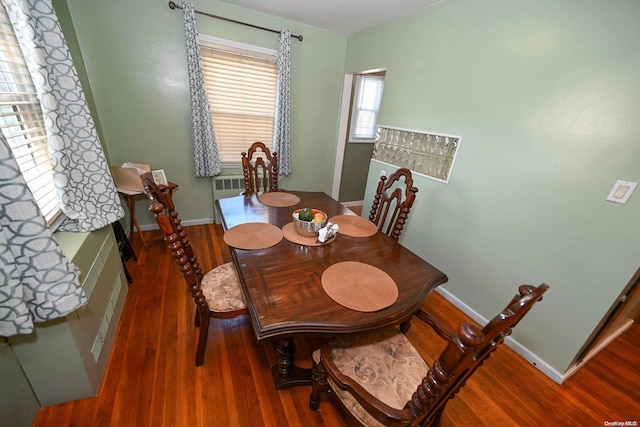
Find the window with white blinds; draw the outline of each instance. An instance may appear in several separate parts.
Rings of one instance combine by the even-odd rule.
[[[0,127],[17,161],[18,165],[44,216],[51,225],[61,211],[53,180],[53,174],[42,112],[36,91],[4,6],[0,4]]]
[[[271,149],[273,137],[276,95],[277,73],[275,51],[200,35],[201,52],[205,84],[215,132],[222,164],[226,166],[241,165],[241,153],[246,152],[253,142],[262,141]]]
[[[384,77],[379,75],[371,75],[361,74],[356,76],[356,81],[353,99],[352,113],[350,127],[350,142],[375,142],[376,130],[378,115],[380,107],[384,84]]]

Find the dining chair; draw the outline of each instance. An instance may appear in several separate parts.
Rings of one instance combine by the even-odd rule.
[[[183,226],[174,205],[171,194],[164,187],[156,185],[151,174],[147,173],[141,176],[146,193],[151,203],[149,210],[154,214],[155,219],[163,234],[168,247],[186,282],[196,306],[195,325],[199,330],[195,360],[197,366],[201,366],[204,361],[210,318],[230,318],[243,315],[248,313],[238,276],[233,263],[229,262],[216,267],[204,275],[189,240],[186,230]]]
[[[245,189],[245,194],[260,192],[273,192],[278,191],[278,160],[277,153],[270,151],[263,142],[254,142],[247,152],[241,152],[242,160]]]
[[[549,288],[545,283],[539,286],[521,285],[519,291],[502,312],[494,318],[483,328],[471,323],[462,323],[455,332],[448,330],[437,320],[423,310],[417,311],[416,316],[434,329],[438,336],[448,343],[437,359],[429,365],[406,337],[395,326],[352,337],[337,338],[313,352],[312,389],[309,404],[314,411],[319,408],[321,392],[325,392],[350,420],[365,426],[438,426],[443,412],[447,404],[465,384],[474,372],[497,348],[511,332],[513,328]]]
[[[388,177],[383,175],[378,184],[369,217],[369,220],[376,224],[379,230],[396,240],[398,240],[401,234],[415,199],[419,188],[413,186],[413,181],[411,171],[405,168],[400,168]]]

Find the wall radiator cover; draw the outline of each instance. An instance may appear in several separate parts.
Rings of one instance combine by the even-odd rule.
[[[216,198],[229,197],[232,195],[238,195],[244,188],[244,179],[243,175],[220,175],[213,178],[214,184],[214,193],[227,194]]]

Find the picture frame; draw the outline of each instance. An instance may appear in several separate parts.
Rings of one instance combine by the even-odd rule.
[[[162,185],[164,186],[168,185],[168,182],[164,169],[157,169],[151,171],[153,180],[156,185]]]

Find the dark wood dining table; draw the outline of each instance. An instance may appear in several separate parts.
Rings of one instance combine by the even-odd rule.
[[[254,332],[258,342],[271,340],[276,342],[277,364],[271,369],[277,389],[282,389],[297,385],[310,384],[312,372],[294,365],[295,337],[306,336],[330,337],[361,332],[409,321],[412,316],[422,305],[428,295],[434,288],[447,281],[445,274],[388,236],[379,231],[371,237],[352,237],[338,233],[334,241],[322,246],[306,246],[283,239],[275,245],[265,249],[249,250],[230,248],[247,303]],[[372,312],[356,311],[339,304],[327,295],[322,286],[321,277],[326,268],[343,261],[356,261],[377,267],[389,275],[397,285],[398,297],[389,307]],[[330,218],[337,215],[356,215],[351,211],[323,192],[286,191],[299,197],[300,201],[296,206],[274,207],[263,204],[256,193],[220,199],[216,201],[224,230],[249,222],[269,223],[281,228],[291,222],[293,211],[304,206],[324,211]]]

